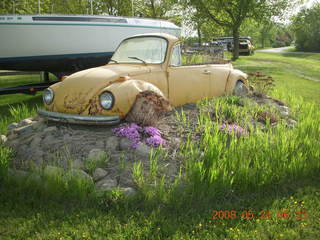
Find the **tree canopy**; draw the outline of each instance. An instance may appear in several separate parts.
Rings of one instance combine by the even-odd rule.
[[[240,28],[247,19],[261,20],[270,18],[272,16],[278,16],[296,1],[288,0],[184,0],[186,1],[197,10],[198,14],[199,13],[210,21],[226,29],[231,29],[234,40],[234,44],[233,59],[237,59],[239,55],[239,42]]]
[[[307,51],[315,51],[320,52],[320,3],[313,5],[313,7],[309,9],[302,9],[293,19],[292,26],[293,32],[294,30],[295,36],[296,46],[298,50]]]

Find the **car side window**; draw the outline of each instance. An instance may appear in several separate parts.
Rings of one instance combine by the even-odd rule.
[[[181,54],[180,44],[179,44],[175,46],[172,53],[171,64],[169,65],[174,66],[181,66],[182,63]]]

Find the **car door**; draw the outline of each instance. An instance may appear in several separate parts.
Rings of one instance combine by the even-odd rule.
[[[211,72],[208,65],[181,66],[181,58],[180,43],[173,48],[173,50],[168,70],[169,101],[175,106],[180,105],[187,103],[195,102],[203,98],[210,96],[211,89],[210,88]]]

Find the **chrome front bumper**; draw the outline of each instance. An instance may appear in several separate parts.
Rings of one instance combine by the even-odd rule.
[[[55,112],[47,111],[42,109],[38,109],[38,115],[52,121],[78,124],[93,125],[114,125],[119,123],[120,121],[120,117],[118,116],[92,116],[72,114],[67,114]]]

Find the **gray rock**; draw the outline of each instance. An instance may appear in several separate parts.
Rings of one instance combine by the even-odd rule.
[[[25,126],[29,125],[33,123],[33,121],[29,119],[25,119],[20,122],[20,126]]]
[[[50,126],[52,127],[48,127],[43,130],[43,133],[46,134],[57,131],[58,130],[56,126]]]
[[[93,173],[93,177],[94,181],[98,181],[102,179],[107,176],[108,172],[101,168],[97,168]]]
[[[67,134],[66,134],[64,135],[63,136],[63,141],[66,142],[73,142],[74,139],[73,139],[71,135]]]
[[[0,138],[0,144],[3,144],[7,142],[7,137],[5,135],[1,135]]]
[[[107,153],[104,151],[100,149],[93,149],[89,152],[88,157],[88,159],[101,160],[105,159],[107,157]]]
[[[140,144],[135,150],[135,154],[140,157],[145,159],[149,159],[150,151],[151,153],[151,148],[148,146],[144,144]]]
[[[8,175],[11,177],[18,179],[23,179],[27,178],[30,174],[29,172],[17,169],[8,169]]]
[[[122,160],[124,161],[128,161],[129,159],[129,155],[124,152],[115,152],[117,153],[113,153],[110,155],[110,159],[111,161],[115,161],[117,162]]]
[[[129,139],[125,138],[121,138],[120,141],[120,150],[122,150],[127,151],[132,149],[131,145],[132,143],[133,142]]]
[[[42,141],[43,146],[44,145],[48,145],[47,146],[51,144],[53,143],[51,142],[53,142],[57,139],[55,137],[51,135],[47,135]]]
[[[111,190],[117,187],[117,181],[107,177],[99,181],[95,184],[96,188],[102,191],[106,191]]]
[[[18,135],[12,132],[11,131],[7,137],[7,140],[11,141],[14,140],[18,137]]]
[[[297,123],[298,122],[292,119],[288,119],[287,123],[292,125],[296,125]]]
[[[30,133],[34,130],[33,129],[31,125],[26,125],[28,126],[24,126],[13,129],[13,132],[16,134],[21,135],[25,135]]]
[[[76,178],[89,182],[87,183],[92,183],[93,185],[93,181],[92,179],[87,173],[82,170],[76,169],[72,169],[68,172],[68,176],[72,178]]]
[[[20,124],[14,122],[12,123],[7,126],[7,130],[10,131],[18,127],[19,125]]]
[[[96,148],[100,149],[104,149],[104,145],[105,147],[104,142],[105,141],[97,141],[95,145],[96,147]]]
[[[43,121],[44,121],[44,119],[38,115],[35,116],[30,118],[32,121],[38,121],[36,122]]]
[[[32,152],[32,157],[34,164],[35,162],[36,167],[41,167],[43,163],[43,160],[44,152],[39,149],[36,149],[36,150]]]
[[[120,143],[119,138],[114,136],[111,136],[111,138],[110,136],[106,142],[106,150],[112,152],[116,151],[118,150],[120,146],[119,147]]]
[[[84,165],[83,161],[79,160],[81,159],[77,159],[73,161],[72,164],[72,168],[77,169],[84,169]]]
[[[292,128],[294,128],[296,125],[297,123],[298,122],[292,119],[288,119],[287,122],[287,127]]]
[[[41,121],[33,122],[32,124],[32,128],[35,130],[41,131],[46,128],[46,126],[43,120],[39,120]]]
[[[279,110],[281,115],[286,117],[287,116],[289,115],[289,108],[287,106],[283,106],[277,105],[277,106]]]
[[[29,175],[31,176],[28,176],[27,181],[32,184],[42,184],[42,179],[40,175],[35,172],[34,172]]]
[[[30,144],[30,147],[33,148],[38,148],[40,145],[42,141],[42,140],[41,136],[37,135],[36,134],[33,138],[33,139]]]
[[[64,169],[62,168],[48,165],[48,167],[47,165],[43,171],[43,175],[46,177],[55,177],[60,176],[64,173]]]
[[[133,196],[137,194],[137,192],[134,188],[128,187],[124,188],[120,188],[120,191],[123,192],[124,195],[127,196]]]
[[[18,147],[20,144],[20,143],[18,139],[15,140],[11,139],[8,137],[8,139],[5,143],[5,147],[6,146],[10,147],[14,149]]]
[[[277,105],[278,109],[281,111],[289,111],[289,108],[287,106]]]

